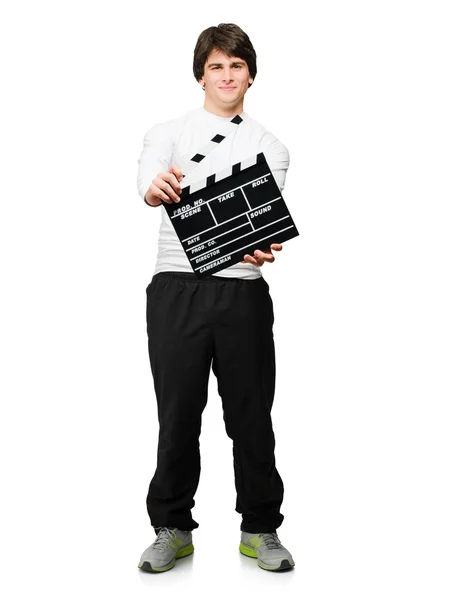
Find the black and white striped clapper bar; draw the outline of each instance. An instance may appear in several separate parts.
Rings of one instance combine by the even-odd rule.
[[[262,152],[256,155],[209,176],[183,188],[179,203],[163,203],[194,272],[200,280],[243,260],[245,254],[253,255],[256,249],[267,250],[272,243],[282,243],[299,235],[264,155]]]

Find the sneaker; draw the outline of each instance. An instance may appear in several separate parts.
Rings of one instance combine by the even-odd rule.
[[[260,533],[258,534],[245,532],[241,532],[241,540],[239,548],[241,553],[247,556],[258,559],[258,566],[267,570],[276,571],[293,568],[295,564],[291,554],[281,543],[276,533]]]
[[[140,559],[138,567],[144,571],[151,572],[163,572],[169,570],[175,566],[176,559],[189,555],[194,551],[194,547],[192,543],[192,532],[181,530],[177,528],[162,527],[157,529],[157,537],[154,543],[145,550]]]

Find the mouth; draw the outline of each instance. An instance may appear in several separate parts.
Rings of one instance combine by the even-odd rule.
[[[231,91],[237,88],[233,87],[220,87],[219,89],[226,91]]]

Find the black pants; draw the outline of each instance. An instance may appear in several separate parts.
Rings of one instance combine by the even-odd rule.
[[[268,285],[263,277],[252,280],[214,276],[199,281],[193,273],[161,272],[154,275],[147,289],[147,323],[149,355],[158,409],[159,431],[156,471],[150,483],[147,499],[147,509],[154,531],[163,526],[192,531],[200,525],[191,516],[200,475],[199,437],[201,430],[201,417],[207,401],[208,384],[211,365],[218,382],[218,391],[222,401],[226,433],[233,441],[235,484],[237,494],[236,511],[242,515],[241,530],[253,533],[274,532],[285,518],[280,512],[284,492],[283,483],[275,465],[275,439],[270,415],[275,391],[275,354],[273,332],[274,313]]]

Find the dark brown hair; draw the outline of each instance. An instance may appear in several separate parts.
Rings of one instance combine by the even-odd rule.
[[[213,26],[206,29],[199,35],[194,52],[193,68],[194,76],[198,82],[204,74],[204,67],[209,54],[215,49],[221,51],[230,57],[232,56],[240,58],[246,61],[250,75],[254,81],[257,72],[256,59],[256,53],[248,36],[239,26],[231,23],[222,23],[217,26]]]

